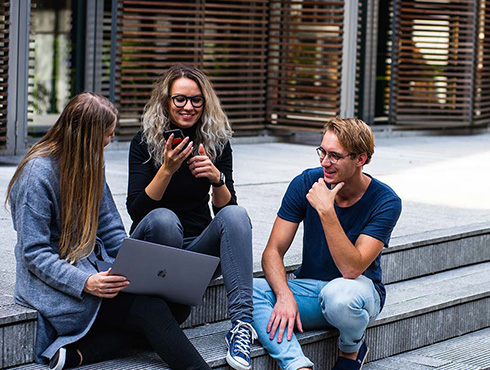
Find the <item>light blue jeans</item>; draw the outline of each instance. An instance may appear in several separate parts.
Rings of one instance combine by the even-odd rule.
[[[138,239],[189,250],[196,252],[221,257],[220,265],[215,276],[223,275],[228,301],[228,310],[232,322],[238,320],[251,321],[253,317],[252,290],[253,271],[252,238],[251,223],[246,211],[242,206],[230,205],[219,211],[207,227],[199,236],[184,238],[182,225],[176,214],[169,209],[161,208],[156,209],[147,214],[132,233],[130,237]]]
[[[362,275],[355,279],[338,278],[329,282],[311,279],[302,279],[288,280],[288,284],[297,302],[303,329],[305,331],[309,330],[335,327],[340,331],[338,348],[347,353],[356,352],[362,344],[367,326],[375,320],[380,310],[380,298],[371,280]],[[295,335],[288,342],[285,331],[282,343],[277,343],[278,329],[273,340],[269,339],[269,334],[266,329],[276,301],[275,295],[265,279],[254,279],[254,321],[253,325],[263,346],[278,363],[281,369],[294,370],[304,367],[312,367],[313,363],[305,356]]]

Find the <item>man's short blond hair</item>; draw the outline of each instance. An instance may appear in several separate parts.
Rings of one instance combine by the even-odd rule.
[[[349,153],[358,154],[366,153],[367,157],[365,164],[369,163],[374,152],[375,143],[374,142],[374,137],[371,128],[362,120],[355,118],[342,119],[338,116],[327,122],[324,126],[324,133],[331,131],[336,135],[340,143]]]

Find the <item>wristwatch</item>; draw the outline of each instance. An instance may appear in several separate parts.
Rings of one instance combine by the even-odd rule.
[[[225,183],[225,176],[223,172],[220,172],[220,178],[219,182],[216,183],[212,182],[211,183],[212,186],[215,187],[220,187],[224,185]]]

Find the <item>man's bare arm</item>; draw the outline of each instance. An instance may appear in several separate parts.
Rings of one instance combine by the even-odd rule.
[[[270,339],[273,339],[278,328],[279,328],[277,343],[282,341],[284,333],[287,326],[287,339],[291,340],[295,324],[300,332],[303,332],[297,305],[293,295],[287,283],[286,273],[283,259],[293,240],[297,230],[298,224],[277,217],[274,224],[269,240],[262,256],[262,266],[267,280],[275,294],[277,300],[268,324],[267,330],[270,334]]]

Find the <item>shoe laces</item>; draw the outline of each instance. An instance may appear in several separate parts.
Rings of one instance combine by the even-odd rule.
[[[248,357],[250,357],[250,344],[254,344],[254,340],[258,338],[258,336],[255,330],[250,323],[244,322],[240,320],[237,320],[237,324],[232,328],[231,332],[231,336],[230,343],[234,341],[235,345],[234,348],[236,352],[239,352]]]

